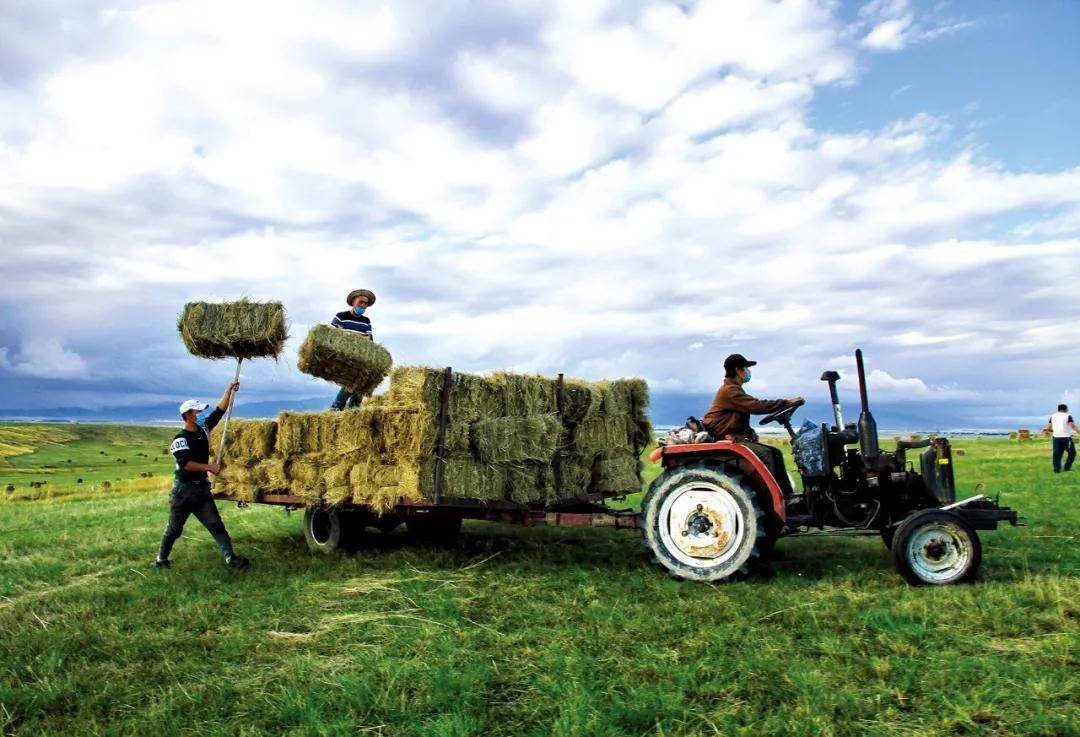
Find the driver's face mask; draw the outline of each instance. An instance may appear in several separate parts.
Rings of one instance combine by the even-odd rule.
[[[750,368],[745,369],[743,384],[750,383],[752,374]]]

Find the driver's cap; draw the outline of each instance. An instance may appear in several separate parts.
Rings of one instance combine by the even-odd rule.
[[[756,365],[756,361],[747,360],[743,355],[735,353],[728,356],[725,360],[723,364],[725,371],[733,371],[739,369]]]

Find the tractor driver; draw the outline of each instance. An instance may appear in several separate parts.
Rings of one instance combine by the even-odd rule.
[[[757,361],[750,361],[740,354],[731,354],[724,360],[725,378],[702,422],[716,439],[728,439],[741,443],[753,451],[769,468],[780,487],[787,495],[793,492],[784,464],[783,456],[779,449],[757,442],[758,436],[750,425],[750,415],[755,414],[770,414],[793,405],[802,405],[806,401],[800,396],[789,399],[760,400],[748,395],[742,387],[751,380],[751,366],[756,365]]]

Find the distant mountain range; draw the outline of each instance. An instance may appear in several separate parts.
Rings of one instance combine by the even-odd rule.
[[[883,432],[915,431],[937,431],[963,429],[992,431],[1027,426],[1033,429],[1042,429],[1035,418],[1026,423],[1012,418],[1012,425],[998,418],[981,415],[987,408],[951,404],[921,403],[876,403],[871,407],[878,425]],[[15,409],[0,409],[0,419],[15,421],[149,423],[178,421],[175,402],[130,407],[107,407],[99,409],[68,407],[29,410]],[[690,416],[702,417],[712,398],[711,394],[657,394],[652,395],[649,412],[654,424],[660,426],[680,425]],[[274,417],[281,411],[311,411],[327,409],[326,396],[290,401],[262,401],[236,405],[235,416],[246,418]],[[828,403],[810,402],[795,414],[797,424],[806,419],[816,423],[831,422],[832,411]],[[858,417],[858,407],[845,407],[845,422],[855,422]]]

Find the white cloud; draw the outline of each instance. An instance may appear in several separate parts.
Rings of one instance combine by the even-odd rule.
[[[18,113],[0,122],[0,266],[7,274],[0,327],[14,336],[32,321],[44,340],[0,361],[10,374],[75,378],[87,373],[141,383],[149,395],[175,389],[162,383],[209,381],[217,370],[185,355],[174,337],[174,315],[188,299],[281,298],[298,328],[328,318],[353,286],[370,285],[381,296],[371,318],[398,361],[483,370],[514,367],[589,375],[641,374],[660,387],[696,392],[714,387],[727,351],[765,356],[757,387],[800,394],[834,356],[862,343],[879,367],[874,391],[914,397],[958,397],[968,384],[1007,383],[1011,364],[1039,357],[1074,364],[1080,357],[1062,325],[1080,316],[1080,299],[1059,286],[1080,280],[1075,213],[1080,211],[1080,169],[1020,173],[958,144],[948,120],[921,113],[866,130],[830,131],[816,122],[810,105],[825,85],[854,84],[866,51],[924,41],[945,19],[926,18],[902,2],[875,2],[846,27],[831,2],[784,2],[618,3],[476,7],[328,4],[315,12],[303,5],[156,4],[109,15],[110,44],[84,59],[51,49],[31,92],[0,90],[0,104]],[[291,354],[279,364],[255,362],[245,389],[295,397],[327,390],[296,370]],[[80,335],[71,335],[69,307],[54,296],[79,293]],[[1004,379],[987,375],[983,363],[996,361]]]
[[[863,31],[868,28],[861,40],[861,45],[868,50],[882,52],[897,51],[912,43],[931,41],[976,27],[975,21],[942,16],[948,4],[941,4],[926,14],[922,19],[918,19],[908,0],[872,0],[860,8],[856,30]]]
[[[51,379],[91,379],[87,364],[80,355],[63,347],[58,340],[50,338],[31,338],[23,341],[18,354],[15,358],[9,360],[7,347],[0,347],[0,368],[24,376]]]

